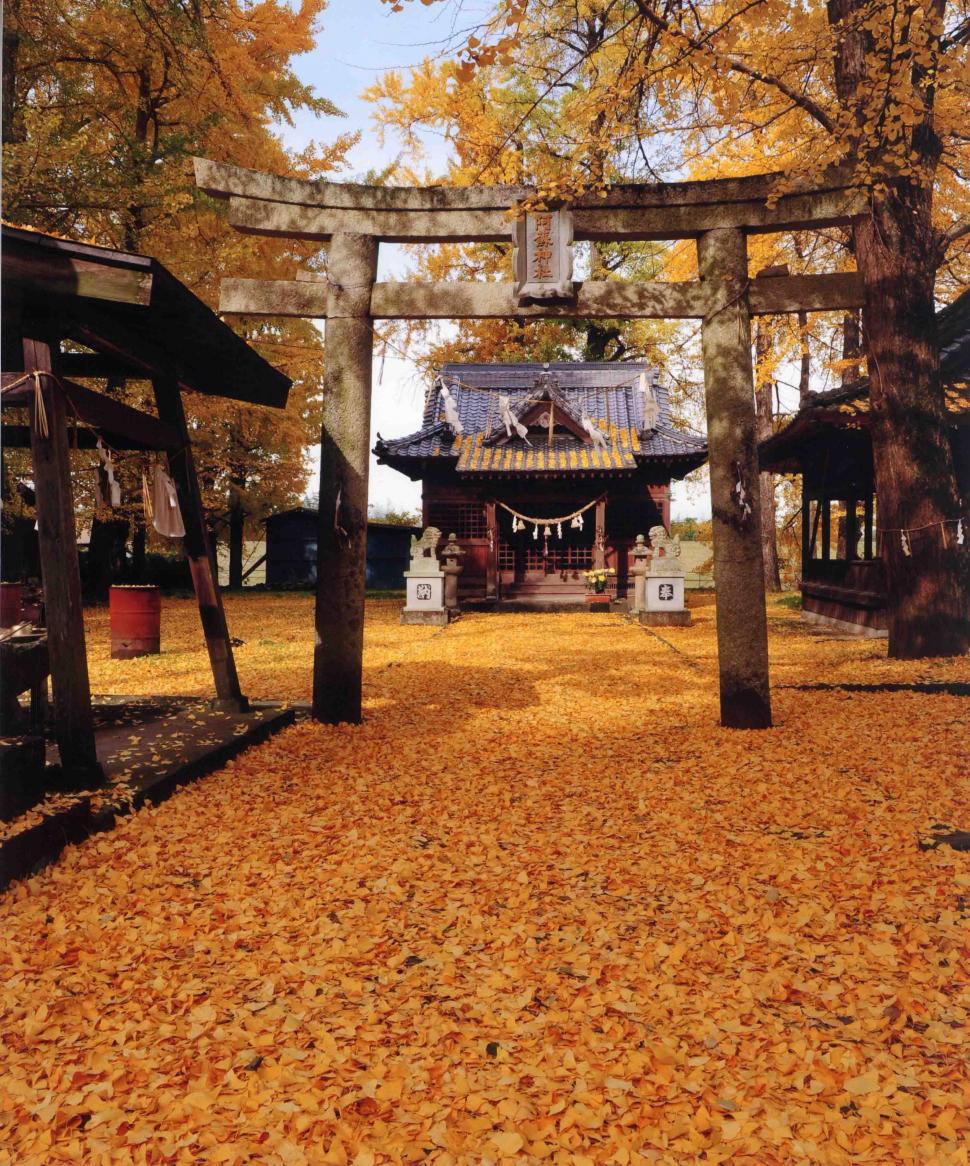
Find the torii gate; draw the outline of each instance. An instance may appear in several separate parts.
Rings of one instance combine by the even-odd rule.
[[[604,195],[585,195],[564,211],[516,213],[536,192],[522,186],[395,188],[301,180],[195,159],[196,185],[215,198],[228,199],[229,223],[244,233],[313,240],[329,244],[326,281],[223,280],[220,307],[224,314],[325,318],[326,361],[321,463],[313,716],[327,723],[360,722],[367,502],[374,320],[432,318],[696,318],[701,320],[713,523],[721,725],[738,728],[766,728],[771,722],[750,316],[861,307],[863,286],[857,273],[749,278],[746,235],[846,224],[866,210],[866,193],[837,172],[810,188],[793,186],[780,175],[669,184],[612,186]],[[381,242],[516,242],[517,283],[376,283],[378,248]],[[600,241],[696,239],[699,280],[680,283],[571,281],[571,239]]]

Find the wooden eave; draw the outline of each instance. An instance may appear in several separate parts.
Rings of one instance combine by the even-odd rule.
[[[94,428],[114,450],[166,450],[178,448],[180,441],[176,429],[153,416],[107,396],[60,377],[59,385],[68,403],[70,414],[80,422]],[[30,382],[7,389],[19,379],[18,374],[3,373],[2,379],[5,390],[3,400],[4,407],[30,408],[35,390]],[[6,445],[30,448],[29,428],[25,426],[4,426],[3,440]],[[77,447],[87,448],[96,446],[96,434],[78,429],[76,436]]]
[[[4,332],[18,328],[22,319],[54,316],[59,334],[94,349],[107,363],[133,377],[173,377],[185,390],[279,408],[285,407],[291,381],[256,352],[193,293],[155,259],[61,239],[4,225],[2,235]],[[17,352],[19,337],[4,337],[5,370],[15,371],[7,354]]]

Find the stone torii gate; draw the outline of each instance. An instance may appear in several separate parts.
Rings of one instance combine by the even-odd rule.
[[[657,185],[618,185],[555,210],[521,212],[535,192],[525,187],[395,188],[301,180],[195,159],[196,184],[210,195],[228,201],[229,222],[244,233],[311,240],[327,244],[328,274],[325,281],[223,280],[220,309],[225,314],[325,318],[326,368],[320,480],[320,521],[312,714],[322,722],[360,722],[367,500],[374,319],[544,318],[695,318],[701,320],[713,522],[721,724],[737,728],[763,728],[771,725],[750,316],[861,307],[862,283],[857,273],[749,278],[746,235],[846,224],[865,210],[866,194],[837,173],[809,188],[794,187],[779,175]],[[378,248],[381,242],[515,242],[516,283],[377,283]],[[572,239],[598,241],[696,239],[699,280],[677,283],[572,281]]]

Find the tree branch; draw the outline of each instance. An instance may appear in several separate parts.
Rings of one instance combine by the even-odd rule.
[[[673,27],[670,22],[651,9],[647,0],[635,0],[636,6],[643,18],[660,30],[682,38],[695,50],[707,53],[730,71],[746,76],[780,92],[830,133],[834,132],[834,125],[823,109],[812,99],[798,92],[780,78],[757,69],[734,57],[721,55],[702,38],[692,36],[681,29]]]
[[[964,237],[970,235],[970,217],[962,219],[958,219],[948,230],[941,232],[941,251],[945,250],[955,242]]]

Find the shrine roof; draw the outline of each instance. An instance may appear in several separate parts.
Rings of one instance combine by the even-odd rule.
[[[564,362],[545,364],[444,364],[426,400],[422,427],[415,433],[391,440],[379,439],[375,451],[379,459],[410,473],[429,459],[453,460],[458,474],[633,471],[643,463],[660,462],[682,476],[706,460],[707,444],[702,436],[675,428],[670,421],[668,394],[645,363],[587,362]],[[607,448],[560,429],[548,440],[533,433],[531,441],[507,436],[500,414],[500,399],[507,395],[512,416],[518,419],[548,400],[560,410],[559,416],[578,429],[584,413],[603,434]],[[446,420],[440,386],[450,391],[462,430],[460,435]],[[642,389],[641,373],[658,406],[656,423],[647,428],[647,398]]]
[[[797,412],[773,435],[760,444],[761,467],[783,473],[801,473],[801,462],[824,431],[835,429],[863,430],[868,428],[870,405],[868,379],[863,379],[846,386],[823,392],[809,392]],[[970,425],[970,288],[937,314],[937,322],[945,404],[951,426]]]

